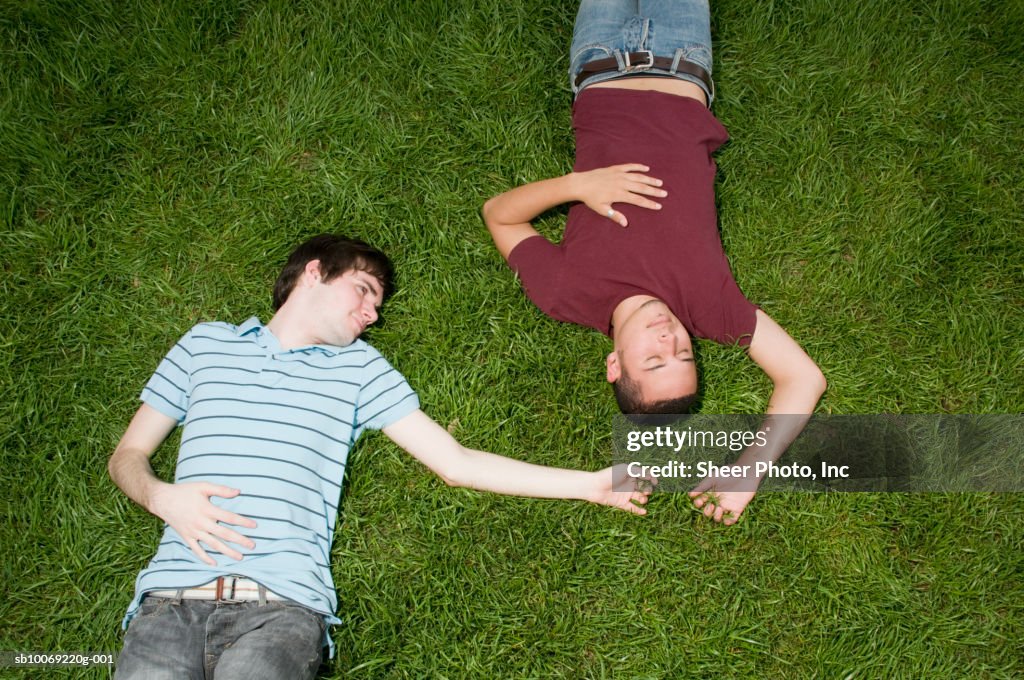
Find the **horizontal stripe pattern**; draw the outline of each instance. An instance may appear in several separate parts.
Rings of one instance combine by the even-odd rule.
[[[333,624],[337,605],[329,558],[348,451],[364,430],[383,428],[419,408],[418,398],[401,375],[374,348],[359,339],[345,348],[316,346],[284,351],[271,333],[254,318],[239,327],[222,323],[199,323],[172,347],[142,391],[141,400],[183,425],[176,475],[177,483],[208,482],[241,490],[236,498],[211,497],[213,503],[226,510],[255,519],[257,528],[232,527],[257,543],[251,552],[238,547],[244,558],[238,562],[207,548],[218,567],[203,565],[171,527],[166,527],[156,555],[136,581],[136,594],[123,623],[127,625],[146,591],[194,587],[222,575],[238,574],[259,582],[274,592],[320,612]]]

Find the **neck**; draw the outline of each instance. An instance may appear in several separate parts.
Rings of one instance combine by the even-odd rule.
[[[617,305],[613,311],[611,319],[611,337],[614,343],[616,337],[617,331],[622,328],[628,319],[647,302],[659,299],[649,295],[635,295],[625,299]]]
[[[266,328],[276,337],[281,346],[282,350],[288,350],[318,344],[317,339],[297,321],[303,317],[295,308],[286,302],[275,314],[271,320],[266,324]]]

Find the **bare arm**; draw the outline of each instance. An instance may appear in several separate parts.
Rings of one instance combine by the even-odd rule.
[[[222,523],[254,528],[257,524],[252,520],[218,508],[209,501],[210,496],[231,497],[238,495],[240,490],[202,482],[173,484],[162,481],[153,472],[149,459],[163,441],[177,425],[176,421],[144,403],[136,413],[107,464],[109,473],[116,485],[132,500],[167,523],[184,539],[199,558],[212,566],[216,562],[199,546],[201,542],[235,560],[242,560],[242,554],[221,542],[228,541],[251,549],[255,546],[252,541]]]
[[[772,381],[774,386],[764,420],[759,430],[764,434],[765,446],[751,446],[735,461],[736,465],[751,465],[754,470],[757,462],[776,462],[802,430],[827,386],[824,376],[816,364],[790,336],[768,315],[758,309],[756,327],[749,350],[750,358],[761,367]],[[690,494],[698,508],[703,508],[705,516],[730,524],[734,523],[754,494],[764,474],[755,479],[725,480],[710,477],[702,481]],[[707,492],[717,492],[715,499],[707,497]],[[738,484],[739,490],[729,491]]]
[[[539,234],[530,223],[534,218],[549,209],[568,202],[581,201],[600,214],[614,220],[623,227],[628,226],[625,216],[611,207],[614,202],[627,203],[651,209],[660,209],[661,205],[643,196],[665,197],[667,193],[660,188],[661,180],[641,174],[650,170],[647,166],[639,164],[626,164],[579,173],[573,173],[524,185],[489,199],[483,206],[483,218],[499,251],[506,260],[511,252],[522,240]]]
[[[418,410],[382,430],[390,439],[432,470],[448,484],[510,495],[544,498],[578,499],[614,507],[638,514],[645,514],[647,510],[633,503],[646,503],[649,492],[639,490],[618,492],[612,490],[616,481],[611,468],[596,472],[588,472],[546,467],[515,460],[491,453],[469,449],[462,446],[443,428]]]
[[[767,445],[753,449],[754,461],[776,462],[802,430],[827,386],[824,376],[816,364],[790,336],[772,319],[758,309],[756,329],[749,350],[749,355],[765,372],[772,381],[774,386],[761,430],[766,432]]]

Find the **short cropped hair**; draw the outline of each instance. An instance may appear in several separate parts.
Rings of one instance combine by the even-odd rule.
[[[611,386],[621,413],[628,415],[684,415],[689,413],[697,399],[697,393],[651,402],[642,402],[640,385],[631,378],[623,367],[619,377]]]
[[[315,260],[319,261],[322,280],[326,283],[352,270],[362,270],[377,278],[382,288],[384,301],[394,292],[394,271],[392,263],[385,254],[360,240],[347,238],[333,234],[323,234],[314,237],[299,245],[290,255],[274,286],[273,293],[273,308],[276,312],[287,300],[308,263]]]

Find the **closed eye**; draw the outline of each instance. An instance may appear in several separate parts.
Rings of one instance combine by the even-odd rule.
[[[655,371],[662,368],[666,367],[666,362],[662,362],[662,363],[654,365],[649,365],[645,368],[643,370],[647,372]],[[646,358],[645,362],[658,361],[660,357],[654,356]]]

